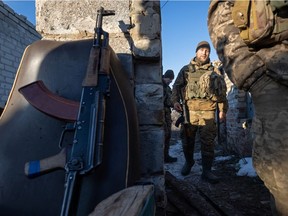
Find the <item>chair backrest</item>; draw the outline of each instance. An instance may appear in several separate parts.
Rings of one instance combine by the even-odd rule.
[[[59,152],[58,144],[65,122],[47,115],[31,106],[17,90],[22,87],[38,80],[42,80],[50,91],[64,98],[76,101],[80,100],[82,88],[81,84],[85,76],[92,40],[86,40],[67,42],[46,41],[38,41],[27,47],[24,53],[10,94],[5,108],[0,119],[0,182],[1,188],[0,207],[2,215],[59,215],[62,203],[65,179],[65,170],[60,170],[31,179],[27,178],[24,174],[24,166],[27,161],[43,159]],[[105,126],[103,163],[92,173],[81,178],[79,194],[77,215],[88,215],[98,203],[112,194],[131,185],[138,179],[139,167],[138,163],[139,153],[139,134],[136,108],[132,86],[115,53],[111,50],[111,93],[107,105]],[[73,133],[64,136],[64,145],[72,142]]]

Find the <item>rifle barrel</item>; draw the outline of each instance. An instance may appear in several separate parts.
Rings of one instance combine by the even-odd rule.
[[[69,216],[72,211],[72,206],[71,206],[74,193],[74,189],[76,181],[76,178],[78,171],[72,171],[68,173],[66,177],[66,187],[64,187],[68,189],[65,190],[64,197],[61,210],[61,216]]]

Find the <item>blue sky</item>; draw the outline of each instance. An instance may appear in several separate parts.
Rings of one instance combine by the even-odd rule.
[[[195,55],[195,49],[197,45],[200,41],[205,40],[209,42],[212,47],[211,41],[208,33],[207,22],[207,18],[209,3],[210,1],[205,0],[199,1],[168,1],[164,0],[166,1],[161,1],[162,33],[163,67],[164,72],[168,69],[172,69],[177,74],[184,64],[188,64]],[[215,51],[213,47],[210,55],[211,61],[219,59],[218,58]]]
[[[3,0],[3,2],[13,9],[16,13],[26,16],[29,21],[35,25],[35,1],[19,0],[16,1],[12,0]]]
[[[195,49],[199,41],[205,40],[209,42],[211,46],[212,46],[208,32],[207,25],[207,13],[209,5],[209,0],[192,1],[166,0],[161,0],[162,31],[163,71],[164,72],[168,69],[172,69],[177,74],[184,64],[188,64],[191,59],[195,56]],[[19,1],[9,0],[4,0],[4,3],[8,4],[16,13],[26,16],[31,23],[35,24],[35,1],[31,1],[23,0]],[[212,61],[218,59],[214,49],[213,48],[210,57]]]

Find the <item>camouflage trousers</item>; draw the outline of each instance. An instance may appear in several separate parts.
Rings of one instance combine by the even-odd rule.
[[[255,110],[255,116],[253,120],[252,126],[254,134],[253,159],[253,164],[258,175],[262,179],[274,198],[278,215],[288,215],[288,134],[288,87],[278,83],[266,76],[264,76],[251,88],[251,93]]]
[[[190,124],[184,127],[181,127],[180,136],[182,141],[182,145],[185,158],[188,163],[192,161],[193,159],[194,148],[197,131],[199,132],[199,135],[201,146],[202,163],[204,158],[209,161],[209,166],[212,166],[212,162],[214,158],[214,141],[216,136],[217,130],[215,119],[215,111],[193,111],[189,110]]]

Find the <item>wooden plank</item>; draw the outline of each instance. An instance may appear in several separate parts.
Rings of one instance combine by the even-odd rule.
[[[230,204],[226,202],[224,203],[223,204],[223,200],[221,200],[221,197],[215,197],[215,194],[217,194],[217,190],[214,191],[214,190],[210,188],[211,192],[209,194],[203,190],[199,188],[198,189],[202,195],[204,197],[211,202],[213,206],[224,215],[242,216],[244,215],[241,213]],[[225,187],[225,185],[222,186]]]
[[[150,199],[154,199],[154,185],[139,185],[137,186],[133,186],[122,190],[112,195],[98,204],[90,215],[88,216],[136,216],[140,215],[143,209],[147,207],[147,203],[152,201],[154,210],[153,216],[155,213],[155,203]]]
[[[200,215],[218,216],[222,215],[203,197],[202,197],[196,187],[191,184],[189,184],[186,182],[178,179],[169,172],[167,170],[165,177],[166,183],[168,184],[183,196],[193,207],[194,208],[200,213]]]
[[[174,215],[180,216],[180,212],[182,216],[200,216],[199,212],[197,212],[197,211],[194,207],[190,205],[191,204],[184,199],[178,192],[172,191],[171,192],[167,192],[167,195],[168,203],[172,205],[176,208],[178,212]],[[168,210],[166,210],[166,215],[170,215]]]

